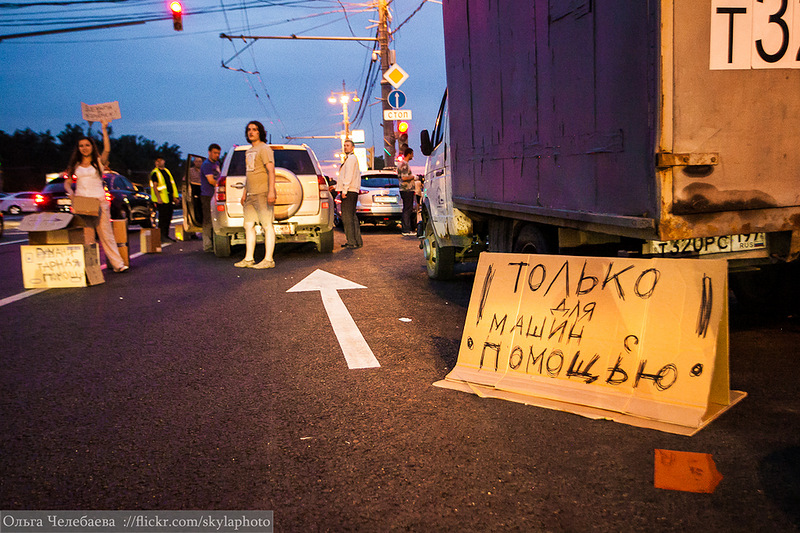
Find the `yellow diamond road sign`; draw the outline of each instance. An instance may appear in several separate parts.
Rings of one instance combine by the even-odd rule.
[[[394,64],[385,72],[384,77],[395,89],[399,89],[400,86],[408,79],[409,75],[397,64]]]

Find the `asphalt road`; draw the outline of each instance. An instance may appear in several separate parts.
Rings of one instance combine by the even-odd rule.
[[[797,316],[749,314],[734,308],[731,332],[731,388],[748,392],[749,397],[695,436],[685,437],[432,387],[454,367],[473,278],[467,270],[451,282],[430,282],[416,240],[400,236],[398,230],[364,228],[364,249],[342,250],[343,234],[337,231],[335,253],[323,255],[299,246],[278,249],[276,269],[261,271],[233,268],[243,250],[224,260],[202,252],[199,240],[175,243],[160,253],[134,257],[130,273],[106,273],[106,283],[83,289],[52,289],[0,306],[0,509],[275,510],[276,531],[791,531],[800,530],[800,416],[797,384],[800,326]],[[365,286],[338,292],[381,367],[349,370],[318,292],[286,293],[317,268]],[[654,449],[711,453],[724,479],[712,495],[655,489],[653,485]],[[19,248],[0,245],[0,301],[24,291],[14,269]],[[15,238],[7,232],[0,244]]]

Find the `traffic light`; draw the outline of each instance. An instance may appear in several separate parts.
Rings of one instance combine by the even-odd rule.
[[[181,2],[177,0],[173,0],[169,5],[170,10],[172,15],[173,22],[173,26],[175,31],[183,31],[182,18],[182,6]]]
[[[408,122],[404,121],[400,121],[397,125],[397,132],[396,136],[400,145],[400,146],[408,144],[408,132],[409,126]]]

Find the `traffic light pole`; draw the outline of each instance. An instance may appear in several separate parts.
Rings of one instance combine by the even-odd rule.
[[[382,109],[385,111],[391,109],[388,97],[392,89],[391,84],[382,76],[391,68],[389,53],[389,42],[390,36],[388,26],[388,9],[387,0],[379,0],[379,13],[378,40],[380,48],[381,69],[382,73],[381,80],[381,91]],[[394,128],[392,121],[383,120],[384,142],[384,150],[388,152],[389,162],[384,158],[387,167],[396,165],[395,162],[396,151],[395,146],[396,142]]]

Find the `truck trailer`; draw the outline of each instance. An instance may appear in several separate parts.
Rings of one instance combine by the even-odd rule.
[[[482,251],[659,257],[725,257],[733,271],[795,260],[800,252],[800,2],[784,0],[529,0],[522,2],[490,0],[443,0],[443,16],[447,87],[434,128],[421,132],[422,152],[427,156],[421,239],[431,278],[448,278],[457,262],[475,260]]]

